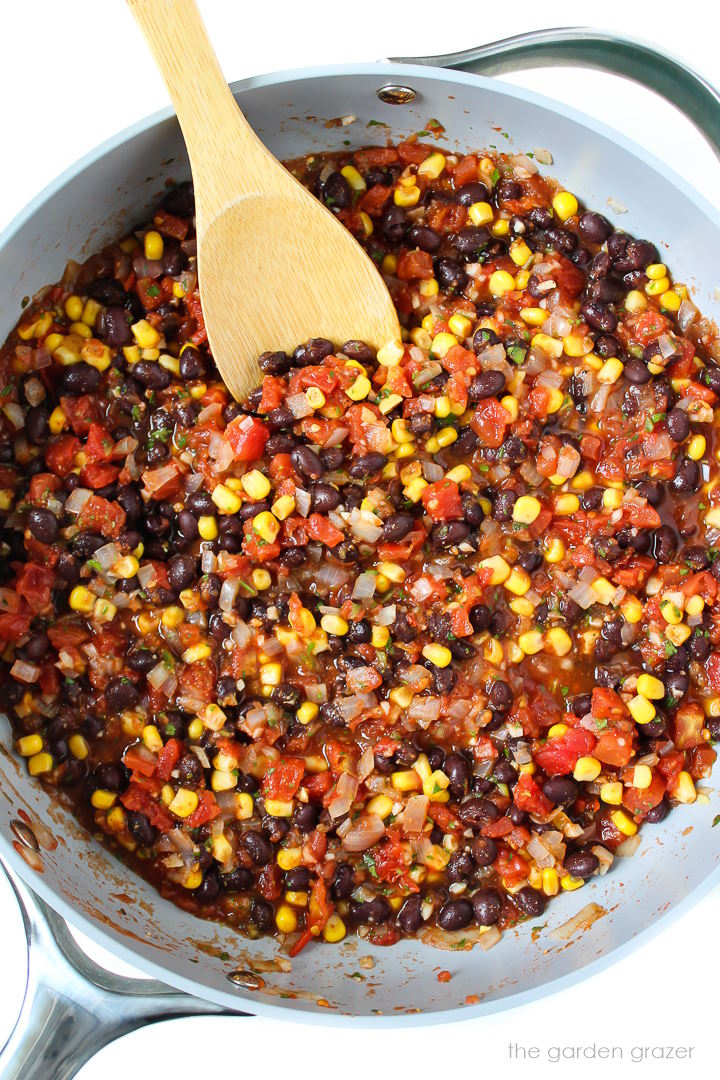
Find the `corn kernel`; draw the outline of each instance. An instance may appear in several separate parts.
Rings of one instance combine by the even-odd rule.
[[[548,335],[540,332],[532,336],[531,343],[533,346],[539,348],[547,355],[559,360],[563,352],[563,342]]]
[[[559,880],[557,871],[553,868],[546,868],[542,870],[542,890],[545,895],[550,896],[556,896],[559,890]]]
[[[403,347],[395,342],[389,342],[381,347],[378,351],[377,356],[378,363],[389,368],[397,366],[404,356],[404,351]]]
[[[356,192],[362,192],[366,190],[367,186],[366,181],[354,166],[347,165],[340,170],[342,175],[347,181],[351,189]]]
[[[622,505],[623,497],[622,492],[618,490],[608,488],[603,493],[603,507],[610,510],[618,509]]]
[[[632,836],[637,833],[637,826],[633,820],[622,810],[612,811],[610,816],[611,820],[614,825],[623,835]]]
[[[393,772],[391,776],[391,781],[396,790],[404,792],[419,790],[423,787],[421,778],[414,769],[407,769]]]
[[[322,932],[324,940],[329,943],[337,943],[344,939],[347,933],[345,924],[339,915],[333,913],[328,919],[324,927]]]
[[[678,774],[673,788],[670,793],[672,797],[679,802],[685,804],[693,804],[697,799],[697,792],[691,774],[684,770]]]
[[[386,795],[380,794],[371,799],[368,803],[366,809],[368,813],[376,814],[383,820],[389,816],[392,812],[393,806],[393,801]]]
[[[447,647],[434,643],[429,643],[423,647],[422,654],[428,661],[437,667],[444,668],[448,666],[452,660],[452,653]]]
[[[523,596],[515,596],[509,603],[510,609],[516,614],[523,617],[533,617],[535,608],[531,601]]]
[[[560,191],[552,198],[552,206],[555,213],[561,222],[565,222],[572,217],[578,212],[578,201],[574,195],[566,191]]]
[[[468,336],[472,328],[472,321],[465,316],[457,313],[450,317],[448,321],[448,326],[451,332],[457,339],[462,340]]]
[[[299,907],[303,908],[307,907],[309,898],[308,893],[304,891],[289,890],[284,893],[285,901],[295,907]]]
[[[261,665],[259,675],[261,684],[265,686],[275,686],[279,685],[282,679],[282,665],[277,662],[270,662]]]
[[[382,561],[377,564],[378,572],[386,577],[393,583],[401,583],[405,580],[406,572],[400,564],[394,562]]]
[[[548,317],[548,313],[544,309],[537,307],[527,307],[520,310],[520,316],[527,325],[534,326],[542,326]]]
[[[338,615],[328,614],[322,617],[320,625],[326,633],[337,636],[343,636],[348,633],[349,626],[348,622],[342,617]]]
[[[410,208],[416,206],[420,198],[420,189],[414,185],[411,187],[399,187],[395,189],[393,197],[396,205],[405,208]]]
[[[443,154],[439,152],[434,152],[422,161],[417,168],[418,175],[426,176],[430,179],[436,179],[441,175],[445,168],[446,160]]]
[[[687,455],[693,460],[700,461],[705,454],[706,448],[706,438],[702,435],[695,435],[690,440],[686,448]]]
[[[578,497],[572,493],[564,493],[556,496],[553,507],[555,515],[566,516],[575,514],[579,509],[580,505]]]
[[[522,567],[514,566],[504,583],[504,587],[517,596],[523,596],[530,590],[531,580],[529,574]]]
[[[52,771],[54,765],[52,757],[48,752],[41,752],[34,755],[28,759],[28,771],[31,776],[35,776]]]
[[[412,343],[421,348],[428,351],[430,350],[432,340],[427,332],[421,327],[415,327],[410,332],[410,339]]]
[[[586,356],[592,352],[593,342],[591,338],[582,336],[578,334],[570,334],[563,338],[563,345],[564,351],[568,356],[575,357]]]
[[[591,587],[597,599],[597,602],[605,606],[610,605],[615,594],[616,590],[615,586],[606,578],[602,576],[597,578],[591,583]]]
[[[511,244],[509,250],[510,257],[515,264],[521,267],[525,265],[532,256],[532,252],[524,240],[518,239]],[[543,318],[543,323],[547,317],[547,313],[543,312]]]
[[[95,809],[104,810],[110,809],[115,803],[117,799],[117,794],[103,789],[96,789],[91,796],[91,804]]]
[[[416,503],[420,500],[423,490],[428,486],[426,481],[421,477],[415,477],[406,484],[402,492],[411,502]]]
[[[542,633],[538,631],[527,631],[518,637],[518,644],[525,655],[533,655],[541,651],[544,641]]]
[[[577,781],[586,782],[592,782],[598,777],[602,769],[601,763],[595,758],[591,756],[582,756],[577,761],[573,772],[573,776]]]
[[[470,205],[468,212],[468,216],[473,225],[480,226],[486,225],[493,221],[494,213],[492,206],[488,202],[481,201]]]
[[[265,799],[265,810],[270,816],[277,817],[291,817],[294,809],[292,800],[287,801],[270,799]]]
[[[454,427],[445,427],[440,430],[435,438],[438,447],[441,448],[447,447],[457,440],[458,434]],[[425,447],[429,448],[430,439]]]
[[[648,281],[645,287],[645,293],[649,296],[660,296],[665,294],[670,288],[670,280],[666,277],[660,278],[662,279]]]
[[[561,657],[567,655],[572,649],[573,644],[572,639],[568,633],[562,627],[554,627],[547,632],[545,640],[545,646],[546,650],[557,656]]]
[[[32,735],[23,736],[18,739],[16,745],[18,753],[23,757],[31,757],[42,752],[43,742],[42,737],[38,734],[30,734]]]
[[[319,706],[313,702],[305,701],[299,707],[296,714],[299,722],[305,725],[311,722],[317,715],[319,711]]]
[[[494,666],[498,666],[502,663],[504,656],[503,648],[500,642],[497,638],[490,638],[485,644],[483,650],[483,656],[486,661]]]
[[[547,736],[549,739],[560,738],[569,730],[568,725],[562,722],[560,722],[551,726],[547,732]]]
[[[167,808],[177,816],[183,818],[189,817],[196,809],[199,801],[197,793],[193,790],[181,787],[174,796]]]
[[[637,693],[651,700],[662,700],[665,695],[665,687],[662,681],[654,676],[643,672],[637,679]]]
[[[439,284],[435,278],[421,280],[419,284],[419,289],[420,295],[426,298],[429,298],[437,295],[439,291]]]
[[[649,264],[645,269],[646,276],[651,280],[657,280],[667,276],[667,267],[662,263],[656,263],[654,264]]]
[[[458,344],[458,340],[453,334],[446,332],[440,332],[433,338],[431,348],[431,354],[436,357],[440,358],[444,358],[449,350]]]
[[[642,619],[643,613],[643,606],[639,599],[632,595],[625,597],[621,605],[621,611],[626,620],[631,624],[636,624]]]
[[[158,232],[154,230],[150,230],[145,234],[144,241],[144,250],[145,258],[149,260],[158,260],[162,259],[164,250],[164,244],[162,235]]]
[[[71,753],[77,760],[84,760],[88,757],[89,751],[89,746],[85,737],[79,734],[73,734],[68,741],[68,746]]]
[[[372,387],[370,381],[365,374],[360,374],[354,381],[345,391],[347,395],[351,400],[356,401],[364,400],[370,394]]]
[[[515,289],[515,281],[508,271],[501,270],[495,270],[490,278],[488,285],[491,295],[498,298]]]
[[[223,515],[237,514],[242,505],[242,501],[240,497],[228,487],[224,484],[218,484],[214,489],[211,495],[212,500]]]
[[[642,725],[651,722],[654,718],[656,714],[655,706],[646,698],[638,693],[628,704],[629,710],[635,722]]]
[[[501,555],[494,555],[481,561],[480,566],[484,569],[489,569],[493,572],[490,581],[491,585],[503,584],[509,577],[511,569],[506,560]]]
[[[65,312],[71,322],[77,322],[81,320],[83,308],[83,302],[81,298],[76,295],[71,295],[65,302]]]
[[[160,341],[160,336],[153,326],[145,320],[141,319],[131,327],[133,334],[138,345],[141,349],[152,348]]]
[[[409,686],[399,686],[390,691],[389,698],[393,703],[399,707],[404,709],[409,707],[413,698],[413,693]]]
[[[513,520],[518,524],[528,525],[535,521],[542,509],[540,501],[536,497],[528,495],[522,495],[516,501],[513,508]]]
[[[373,647],[381,649],[385,648],[390,639],[390,632],[386,626],[373,626],[372,630],[371,643]]]
[[[638,290],[631,290],[627,295],[625,299],[625,310],[634,313],[639,313],[647,308],[647,300],[643,293]]]
[[[601,787],[600,794],[601,800],[607,804],[620,806],[622,804],[623,790],[622,784],[619,781],[605,782]]]
[[[676,292],[672,290],[668,290],[660,296],[660,304],[663,309],[672,313],[677,313],[681,305],[681,299]]]
[[[277,858],[277,862],[280,868],[284,871],[288,871],[297,867],[302,861],[302,847],[289,847],[287,848],[282,848],[278,851]]]
[[[679,625],[683,619],[683,613],[680,607],[671,599],[665,598],[660,605],[660,610],[666,622],[672,625]]]
[[[265,498],[269,493],[271,489],[271,483],[264,474],[257,469],[253,469],[241,477],[241,483],[244,490],[253,500],[260,500]]]
[[[565,874],[560,881],[561,886],[564,891],[574,891],[583,887],[585,883],[583,879],[574,877],[569,874]]]
[[[252,518],[252,523],[253,531],[268,543],[273,543],[277,537],[280,527],[279,523],[270,511],[264,511]]]
[[[284,903],[278,906],[275,916],[276,927],[281,933],[288,934],[294,933],[297,928],[298,922],[297,916],[294,910],[290,905]]]
[[[193,664],[205,660],[210,656],[212,651],[209,645],[203,643],[199,643],[190,647],[182,653],[182,661],[187,664]]]
[[[509,220],[502,218],[493,223],[491,230],[492,234],[496,237],[503,237],[508,235],[510,229]]]
[[[70,592],[69,603],[70,609],[86,614],[88,614],[93,611],[96,599],[95,595],[83,586],[77,586]]]
[[[147,749],[155,753],[159,752],[163,747],[163,742],[157,727],[153,724],[148,724],[143,727],[142,732],[142,741]]]

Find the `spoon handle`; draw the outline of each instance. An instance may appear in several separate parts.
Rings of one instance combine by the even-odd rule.
[[[141,30],[168,90],[182,129],[195,182],[198,210],[211,217],[241,192],[243,175],[252,175],[249,159],[267,153],[241,112],[225,80],[195,0],[126,0]]]

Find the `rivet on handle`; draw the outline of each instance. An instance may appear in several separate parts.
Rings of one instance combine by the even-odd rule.
[[[407,104],[413,101],[416,96],[416,91],[410,87],[392,84],[388,84],[378,89],[377,94],[378,98],[386,104],[397,105]]]

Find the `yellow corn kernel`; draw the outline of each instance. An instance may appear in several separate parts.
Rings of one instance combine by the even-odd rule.
[[[528,495],[522,495],[516,501],[513,508],[513,520],[517,523],[525,525],[533,524],[542,509],[540,501],[536,497]]]
[[[161,616],[161,620],[162,625],[169,629],[176,629],[185,619],[185,611],[178,605],[171,605],[164,609]]]
[[[406,572],[400,564],[387,561],[382,561],[377,564],[378,572],[386,577],[393,583],[400,583],[404,581],[406,576]]]
[[[407,769],[393,772],[391,776],[391,781],[396,790],[405,792],[419,790],[422,788],[422,779],[414,769]]]
[[[493,223],[491,230],[492,234],[496,237],[503,237],[508,235],[510,227],[508,219],[501,218]]]
[[[197,741],[202,737],[204,730],[203,722],[198,718],[194,718],[188,726],[188,736],[190,740]]]
[[[389,698],[393,703],[399,707],[404,709],[409,707],[413,698],[413,693],[409,686],[399,686],[390,691]]]
[[[153,724],[146,724],[142,730],[142,740],[147,749],[155,753],[159,752],[163,747],[163,742],[157,727]]]
[[[287,890],[284,895],[285,901],[295,907],[306,908],[308,904],[309,897],[307,892],[292,890]]]
[[[446,332],[440,332],[433,338],[431,348],[431,354],[436,357],[440,358],[444,358],[449,350],[451,348],[458,344],[458,340],[453,334]]]
[[[573,776],[577,781],[588,782],[594,781],[599,775],[602,769],[601,763],[595,758],[591,756],[583,756],[578,759],[573,772]]]
[[[452,427],[445,427],[440,430],[435,437],[436,442],[438,447],[443,448],[452,444],[458,437],[457,431]],[[425,445],[428,450],[430,440],[428,440],[428,444]]]
[[[568,356],[575,357],[585,356],[592,352],[593,342],[591,338],[582,336],[578,334],[571,334],[563,338],[563,345],[564,351]]]
[[[20,737],[17,741],[16,746],[18,753],[23,757],[31,757],[38,754],[42,751],[43,743],[42,737],[38,734],[33,734]]]
[[[532,617],[535,610],[534,605],[525,596],[516,596],[510,601],[509,605],[510,609],[516,614],[523,617]]]
[[[706,438],[702,435],[694,435],[687,444],[686,451],[687,455],[693,460],[698,461],[702,459],[705,454],[706,448]]]
[[[405,208],[410,208],[416,206],[420,198],[420,189],[414,185],[411,187],[399,187],[395,189],[393,197],[396,205]]]
[[[662,700],[665,695],[665,688],[663,682],[654,676],[643,672],[637,679],[637,693],[651,700]]]
[[[562,355],[563,351],[563,344],[562,340],[556,339],[544,333],[536,333],[531,340],[531,344],[535,347],[539,348],[549,356],[559,360]]]
[[[417,503],[421,498],[423,490],[428,486],[426,481],[421,477],[415,477],[405,485],[403,491],[404,495],[413,503]]]
[[[609,805],[616,805],[618,806],[622,804],[623,790],[622,784],[619,781],[605,782],[601,787],[600,793],[600,797],[602,801]]]
[[[368,803],[366,808],[367,812],[376,814],[383,820],[389,816],[392,812],[393,806],[393,801],[387,795],[381,794],[371,799]]]
[[[214,489],[211,495],[212,500],[223,515],[229,515],[238,513],[242,505],[242,501],[240,497],[227,486],[224,484],[218,484]]]
[[[207,391],[207,386],[205,383],[201,383],[191,386],[189,390],[190,397],[194,400],[198,400],[202,398]]]
[[[144,241],[144,250],[145,258],[149,260],[158,260],[162,259],[164,250],[164,244],[162,235],[158,232],[154,230],[150,230],[145,234]]]
[[[630,700],[628,704],[628,708],[635,722],[642,725],[651,722],[654,718],[656,714],[655,706],[646,698],[639,694]]]
[[[50,415],[48,422],[50,431],[53,434],[60,434],[63,430],[67,422],[67,418],[65,413],[61,406],[57,406]]]
[[[560,738],[569,730],[567,724],[560,722],[551,726],[547,732],[547,736],[549,739]]]
[[[657,280],[661,279],[667,275],[667,267],[662,263],[657,263],[653,264],[649,264],[645,269],[646,276],[651,280]]]
[[[345,924],[342,919],[338,914],[333,913],[328,919],[324,927],[322,932],[324,940],[329,943],[337,943],[343,940],[347,933]]]
[[[365,180],[355,167],[351,165],[347,165],[340,170],[342,175],[347,181],[352,190],[356,192],[362,192],[366,190],[367,185]]]
[[[289,495],[281,495],[272,505],[272,511],[274,516],[280,521],[284,520],[295,510],[295,500],[293,496]]]
[[[252,523],[253,531],[268,543],[273,543],[277,537],[280,527],[279,523],[270,511],[264,511],[252,518]]]
[[[97,622],[111,622],[115,617],[117,613],[117,606],[108,599],[98,598],[95,603],[93,611],[93,619]]]
[[[279,685],[282,679],[282,665],[278,662],[270,662],[261,665],[259,676],[261,684],[265,686],[275,686]]]
[[[189,817],[196,809],[199,801],[197,793],[193,790],[181,787],[174,796],[167,808],[177,816],[181,818]]]
[[[671,792],[671,797],[683,804],[693,804],[697,799],[697,791],[694,784],[693,779],[689,772],[683,770],[677,776],[674,787]]]
[[[596,579],[591,583],[591,587],[599,603],[605,606],[609,606],[616,592],[615,586],[606,578],[602,576]]]
[[[83,301],[78,295],[72,295],[65,300],[64,310],[71,322],[77,322],[81,320],[83,308]]]
[[[319,711],[319,707],[315,702],[305,701],[299,707],[296,714],[298,721],[305,725],[311,722],[317,715]]]
[[[297,867],[302,861],[302,847],[289,847],[287,848],[282,848],[278,851],[277,858],[277,862],[280,868],[284,871],[288,871]]]
[[[249,793],[243,792],[236,795],[236,806],[235,817],[239,820],[248,820],[253,817],[254,809],[254,801]]]
[[[501,270],[495,270],[491,276],[488,284],[491,295],[498,298],[515,289],[515,281],[508,271]]]
[[[648,281],[645,287],[645,293],[649,296],[660,296],[665,294],[670,288],[670,280],[666,277],[660,278],[662,279]]]
[[[205,728],[215,731],[220,731],[228,719],[223,710],[215,703],[211,702],[205,708],[202,713],[202,722]]]
[[[643,613],[643,606],[639,599],[634,595],[630,595],[625,597],[621,605],[622,614],[629,623],[634,624],[638,623],[642,619]]]
[[[503,648],[500,642],[497,638],[490,638],[485,644],[483,650],[483,656],[486,661],[494,666],[498,666],[502,663],[504,656]]]
[[[83,586],[77,586],[70,592],[69,603],[70,609],[86,614],[88,614],[93,611],[96,599],[95,595]]]
[[[199,887],[202,882],[202,871],[195,866],[187,875],[182,882],[183,887],[187,890],[193,890]]]
[[[415,327],[410,332],[410,339],[412,343],[421,348],[428,351],[430,350],[432,340],[427,332],[421,327]]]
[[[284,903],[279,905],[275,914],[275,920],[278,931],[285,934],[290,934],[295,932],[297,928],[298,922],[297,916],[294,910],[290,905]]]
[[[560,881],[561,886],[564,891],[574,891],[583,887],[585,883],[583,879],[574,877],[569,874],[565,874]]]
[[[705,603],[702,597],[698,593],[688,599],[685,606],[686,614],[690,616],[696,616],[701,614],[705,606]]]
[[[473,225],[479,226],[486,225],[493,221],[494,213],[492,206],[488,202],[481,201],[470,205],[468,212],[468,216]]]
[[[565,222],[572,217],[578,212],[578,202],[575,196],[569,192],[565,191],[561,191],[556,193],[552,200],[552,206],[555,213],[561,222]]]
[[[601,369],[597,373],[597,380],[602,384],[613,384],[619,379],[623,372],[624,366],[622,362],[616,357],[612,357],[606,360]]]
[[[104,789],[97,789],[92,795],[90,800],[93,807],[100,810],[107,810],[114,806],[117,799],[117,794]]]
[[[503,584],[509,577],[511,569],[506,560],[501,555],[494,555],[481,561],[480,566],[485,569],[490,569],[492,573],[490,584],[494,585]]]
[[[449,480],[458,484],[463,483],[471,479],[472,473],[468,466],[464,465],[459,465],[445,473],[445,479]]]
[[[153,326],[145,320],[141,319],[131,327],[133,334],[138,345],[141,349],[152,348],[156,346],[160,340],[160,336]]]
[[[529,269],[520,269],[515,276],[515,286],[517,291],[524,291],[527,287],[531,275]]]
[[[556,896],[559,890],[559,880],[557,871],[553,868],[546,868],[542,870],[542,890],[545,895],[550,896]]]
[[[664,599],[660,605],[660,610],[666,622],[672,625],[679,625],[683,619],[683,613],[680,607],[671,599]]]
[[[28,771],[31,776],[35,776],[52,771],[54,765],[52,757],[48,752],[41,752],[34,755],[28,759]]]
[[[542,633],[538,631],[527,631],[518,637],[518,644],[525,655],[533,655],[541,651],[544,641]]]
[[[582,470],[571,480],[571,485],[575,490],[586,491],[595,484],[593,476],[588,470]],[[560,478],[564,481],[565,478]]]
[[[310,407],[316,410],[324,407],[326,403],[326,399],[324,394],[320,388],[316,387],[309,387],[305,392],[306,398]]]
[[[187,664],[193,664],[207,659],[212,653],[210,646],[204,643],[199,643],[190,647],[182,653],[182,661]]]
[[[520,316],[527,325],[534,326],[542,326],[548,317],[548,313],[544,309],[537,307],[528,307],[520,309]]]
[[[292,800],[287,801],[277,800],[265,799],[265,810],[270,816],[277,817],[288,817],[292,816],[293,810],[293,804]]]
[[[73,734],[68,741],[68,746],[71,753],[77,760],[85,760],[89,753],[89,746],[87,740],[81,734]]]
[[[241,477],[241,483],[244,490],[252,499],[257,500],[264,499],[269,493],[271,489],[271,484],[267,477],[257,469],[253,469]]]
[[[452,662],[452,653],[447,647],[434,643],[429,643],[423,647],[422,654],[427,660],[436,666],[442,668],[446,667]]]
[[[441,175],[445,168],[446,160],[443,154],[439,152],[434,152],[422,161],[417,169],[418,175],[426,176],[430,179],[436,179]]]
[[[530,590],[531,580],[529,574],[522,567],[514,566],[504,584],[504,588],[511,592],[517,596],[523,596]]]
[[[354,401],[360,401],[365,399],[370,394],[372,387],[370,381],[365,374],[360,374],[355,380],[345,391],[348,397]]]
[[[252,585],[258,591],[263,591],[269,588],[272,583],[272,578],[268,570],[261,568],[254,568],[251,575]]]
[[[647,306],[647,300],[643,293],[638,290],[631,290],[627,295],[625,299],[625,310],[634,313],[638,313],[645,310]]]
[[[562,516],[574,515],[579,509],[580,505],[578,497],[572,493],[562,493],[555,498],[554,505],[554,514]]]
[[[653,776],[652,771],[647,765],[642,764],[634,766],[633,770],[631,784],[635,788],[643,790],[649,788],[652,782]]]
[[[377,356],[377,360],[380,365],[390,368],[397,366],[404,356],[404,351],[403,347],[395,342],[389,342],[381,347],[378,351]]]
[[[681,299],[676,292],[672,290],[668,290],[660,296],[660,304],[663,309],[672,313],[677,313],[681,305]]]
[[[390,639],[390,632],[386,626],[373,626],[372,630],[371,643],[375,648],[385,648]]]
[[[560,657],[567,655],[572,649],[573,644],[572,639],[565,629],[558,627],[554,627],[547,632],[545,640],[545,646],[546,650]]]
[[[383,258],[381,266],[381,270],[384,275],[391,276],[395,276],[397,269],[397,257],[393,254],[386,254]]]
[[[437,295],[439,291],[439,284],[435,278],[421,280],[419,284],[419,294],[425,298],[429,298]]]
[[[348,633],[349,626],[348,622],[342,617],[338,615],[328,614],[322,617],[320,625],[325,632],[337,636],[343,636]]]
[[[472,324],[471,320],[462,314],[456,313],[449,318],[448,325],[451,332],[457,339],[462,340],[468,337],[472,328]]]
[[[617,509],[622,505],[623,497],[622,492],[618,490],[607,488],[603,493],[603,505],[606,509],[613,510]]]
[[[632,836],[637,832],[637,826],[633,820],[622,810],[616,810],[611,813],[610,817],[613,824],[623,835]]]
[[[222,833],[212,838],[211,847],[213,858],[221,864],[227,863],[231,858],[233,853],[231,844]]]
[[[510,246],[509,253],[512,260],[515,264],[521,267],[525,265],[532,256],[532,252],[524,240],[517,238]],[[543,323],[547,317],[547,313],[543,311]]]

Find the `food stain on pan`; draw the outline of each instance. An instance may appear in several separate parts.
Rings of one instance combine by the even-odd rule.
[[[58,841],[52,833],[40,820],[21,808],[18,811],[18,816],[25,825],[27,829],[33,833],[38,843],[39,847],[47,851],[54,851],[58,845]]]

